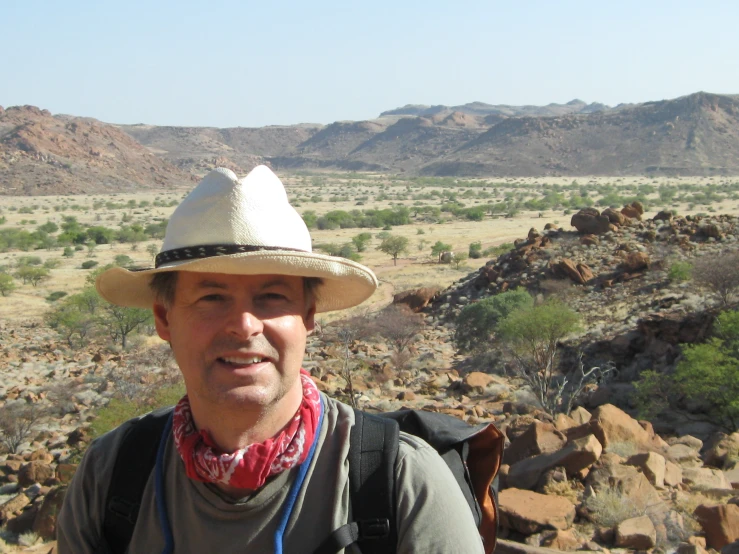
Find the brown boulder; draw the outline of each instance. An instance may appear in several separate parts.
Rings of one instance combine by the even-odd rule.
[[[492,375],[477,371],[474,371],[467,374],[463,379],[463,385],[466,391],[479,394],[483,393],[488,386],[496,380]]]
[[[731,504],[713,506],[701,505],[696,508],[693,514],[703,529],[708,547],[720,550],[725,546],[739,539],[739,506]]]
[[[610,404],[604,404],[593,411],[591,419],[589,423],[593,433],[598,439],[606,451],[612,443],[630,442],[642,447],[650,444],[651,438],[647,431],[633,418],[615,406]]]
[[[597,236],[589,234],[585,234],[587,235],[583,235],[580,239],[580,243],[587,246],[597,246],[601,243],[600,242]]]
[[[545,529],[555,529],[566,530],[572,526],[575,516],[575,506],[568,500],[559,496],[544,495],[530,491],[510,488],[500,492],[498,502],[501,528],[514,530],[525,535],[530,535]]]
[[[585,264],[579,263],[577,265],[577,269],[584,283],[587,283],[592,280],[595,276],[590,267]]]
[[[612,208],[606,208],[601,215],[607,217],[611,223],[620,226],[624,224],[627,218],[621,213],[617,211]]]
[[[15,514],[20,512],[24,507],[31,503],[29,497],[22,493],[20,493],[4,503],[0,505],[0,522],[6,521]]]
[[[505,449],[504,459],[505,463],[512,464],[529,457],[559,451],[566,443],[566,437],[551,424],[535,421],[526,431],[511,442],[510,446]]]
[[[631,252],[626,254],[621,264],[621,268],[625,271],[629,273],[648,269],[650,264],[650,259],[647,253],[641,252]]]
[[[418,312],[427,306],[434,296],[439,293],[439,288],[435,287],[424,287],[415,290],[405,291],[394,295],[393,300],[393,304],[406,304],[413,312]]]
[[[42,483],[54,476],[54,468],[50,465],[46,463],[38,461],[32,461],[22,466],[18,474],[18,482],[23,487],[27,487],[35,483]]]
[[[625,206],[620,212],[627,217],[634,219],[640,220],[644,212],[644,208],[642,204],[638,201],[634,201],[629,205]]]
[[[557,551],[567,551],[569,552],[579,550],[583,541],[576,536],[573,529],[569,529],[567,530],[554,530],[543,533],[541,545],[545,547],[554,549]]]
[[[647,478],[649,479],[650,483],[658,488],[663,488],[665,484],[666,461],[664,457],[654,452],[650,452],[633,455],[625,463],[628,465],[639,467]]]
[[[571,260],[567,258],[563,258],[559,263],[552,264],[552,270],[555,275],[569,278],[574,282],[578,284],[585,284],[586,280],[580,272],[577,265]]]
[[[640,517],[632,518],[626,520],[617,525],[615,532],[615,544],[617,547],[628,548],[636,550],[648,550],[652,548],[656,545],[656,531],[652,522],[648,516],[645,515]]]
[[[662,210],[656,214],[653,218],[653,221],[668,221],[672,220],[673,215],[671,211],[663,210]]]
[[[594,235],[604,234],[610,230],[611,223],[608,218],[599,214],[597,210],[585,208],[572,216],[571,221],[571,225],[576,228],[579,232]]]
[[[51,490],[44,498],[33,523],[33,531],[35,532],[45,540],[51,540],[55,538],[56,534],[56,529],[57,517],[61,509],[66,491],[66,487],[60,487]]]
[[[602,452],[602,448],[599,442],[593,435],[572,441],[563,448],[555,452],[530,457],[519,461],[511,465],[507,480],[509,486],[525,489],[534,489],[546,473],[556,467],[563,467],[568,476],[573,476],[588,468],[599,459]]]

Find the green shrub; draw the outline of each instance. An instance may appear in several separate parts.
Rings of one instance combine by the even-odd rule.
[[[81,268],[84,269],[90,269],[98,265],[98,262],[94,260],[86,260],[81,264]]]
[[[488,348],[493,337],[498,323],[516,310],[533,306],[533,299],[530,294],[521,288],[501,293],[467,305],[463,309],[457,319],[454,341],[458,349],[464,352],[477,352]]]
[[[468,257],[474,259],[478,259],[482,257],[481,241],[477,241],[469,244]]]
[[[591,496],[587,498],[584,504],[588,511],[589,517],[593,522],[602,527],[611,528],[628,519],[641,516],[646,514],[646,506],[639,505],[624,494],[624,491],[617,487],[606,487],[597,491]]]
[[[670,265],[668,272],[668,277],[671,282],[682,282],[692,280],[693,265],[686,261],[676,261]]]
[[[67,296],[67,292],[61,291],[54,291],[46,297],[46,300],[50,302],[54,302],[66,296]]]

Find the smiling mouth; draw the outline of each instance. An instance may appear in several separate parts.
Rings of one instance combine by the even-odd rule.
[[[220,362],[235,366],[241,366],[257,364],[263,362],[268,361],[268,359],[256,356],[250,356],[248,357],[227,357],[217,358]]]

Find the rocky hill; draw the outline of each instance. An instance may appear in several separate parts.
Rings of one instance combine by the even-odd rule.
[[[80,193],[110,193],[146,188],[166,188],[191,182],[192,177],[152,153],[125,133],[114,127],[91,119],[65,116],[54,117],[50,112],[31,106],[18,106],[0,110],[0,194],[28,195]]]
[[[577,101],[562,105],[510,107],[474,103],[451,108],[412,106],[386,112],[376,120],[353,122],[336,122],[329,125],[308,124],[254,128],[160,127],[149,125],[108,125],[92,119],[58,116],[30,106],[0,109],[0,194],[41,194],[118,191],[141,187],[166,187],[186,183],[220,164],[242,173],[263,162],[277,169],[333,169],[443,176],[481,176],[690,175],[703,176],[739,174],[739,100],[736,96],[701,93],[670,100],[609,108]]]

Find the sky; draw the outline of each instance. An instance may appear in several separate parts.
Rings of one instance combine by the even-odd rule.
[[[736,39],[739,3],[735,1],[623,0],[618,2],[553,0],[507,1],[374,0],[370,2],[314,0],[304,1],[160,1],[0,0],[0,106],[31,104],[59,113],[91,117],[112,123],[190,126],[248,127],[372,119],[384,111],[410,104],[457,105],[475,101],[512,105],[562,103],[575,99],[612,105],[673,98],[699,91],[739,95],[739,46]]]

